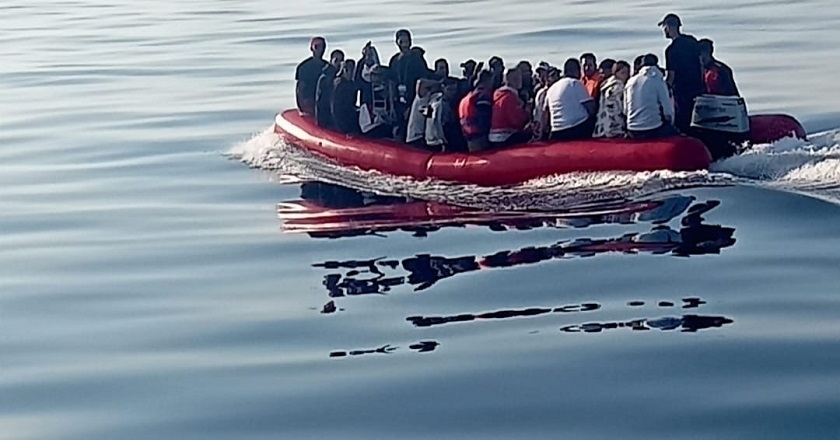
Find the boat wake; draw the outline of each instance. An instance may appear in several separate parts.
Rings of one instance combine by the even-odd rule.
[[[282,141],[270,128],[231,148],[228,155],[253,167],[269,171],[285,180],[315,180],[344,186],[381,195],[407,197],[487,210],[559,210],[618,200],[642,198],[666,191],[686,188],[737,185],[752,185],[805,194],[835,203],[840,204],[840,129],[813,135],[809,141],[786,138],[771,144],[759,145],[740,155],[714,164],[709,172],[679,172],[663,171],[636,173],[614,172],[564,174],[536,179],[513,186],[491,188],[429,180],[419,180],[341,166]]]

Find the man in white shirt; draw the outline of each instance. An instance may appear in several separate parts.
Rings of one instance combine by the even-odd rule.
[[[631,138],[642,139],[649,139],[673,136],[678,134],[673,125],[675,110],[668,88],[661,70],[658,66],[658,58],[652,54],[644,55],[642,66],[637,75],[630,78],[625,87],[625,108],[627,116],[627,129]]]
[[[571,58],[565,62],[563,70],[564,76],[549,88],[546,94],[545,114],[542,126],[550,126],[551,132],[549,139],[553,141],[575,140],[591,138],[595,123],[596,103],[588,93],[580,80],[581,74],[581,65],[577,59]]]

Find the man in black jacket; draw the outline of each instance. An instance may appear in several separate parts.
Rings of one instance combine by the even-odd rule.
[[[397,138],[404,137],[407,114],[415,97],[417,81],[422,78],[430,78],[431,74],[424,56],[426,52],[421,48],[412,46],[412,37],[410,32],[404,28],[396,32],[396,44],[399,50],[390,60],[388,68],[397,91],[397,101],[395,105],[398,117],[402,120]]]
[[[681,19],[675,14],[667,14],[659,24],[664,28],[665,36],[672,41],[665,52],[667,76],[666,80],[672,91],[675,103],[675,125],[682,133],[687,133],[690,126],[694,105],[695,98],[705,92],[698,42],[695,37],[682,33],[680,29],[682,25]]]

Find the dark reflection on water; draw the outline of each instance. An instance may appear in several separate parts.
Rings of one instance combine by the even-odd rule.
[[[372,349],[365,349],[345,351],[339,350],[331,352],[329,356],[333,358],[338,358],[352,356],[357,356],[377,354],[383,354],[387,355],[399,350],[399,347],[395,347],[388,344],[386,345]],[[422,341],[408,346],[409,350],[416,353],[428,353],[433,351],[441,344],[436,341]]]

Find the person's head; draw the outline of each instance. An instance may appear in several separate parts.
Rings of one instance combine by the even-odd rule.
[[[323,37],[313,37],[310,41],[310,50],[312,54],[315,59],[323,59],[327,48],[326,41]]]
[[[603,77],[606,78],[613,74],[613,68],[615,64],[615,60],[607,58],[603,60],[599,65],[598,69]]]
[[[519,69],[510,69],[506,71],[504,78],[504,84],[516,90],[522,89],[523,85],[523,75]]]
[[[570,58],[565,61],[563,69],[563,76],[565,77],[579,79],[581,78],[581,64],[576,58]]]
[[[475,73],[477,63],[474,59],[470,59],[460,64],[461,70],[462,68],[462,73],[463,77],[468,78],[472,77]]]
[[[494,83],[494,75],[488,70],[482,70],[478,72],[475,83],[475,89],[492,90]]]
[[[548,85],[552,85],[558,81],[559,81],[561,77],[561,73],[560,70],[555,67],[549,67],[548,71],[547,69],[546,80]]]
[[[531,63],[525,60],[518,62],[516,68],[519,70],[523,77],[523,79],[526,77],[533,77],[533,68]]]
[[[492,56],[488,62],[489,69],[494,73],[501,74],[504,70],[504,64],[503,59],[497,56]]]
[[[545,62],[540,62],[537,67],[535,72],[538,80],[540,84],[546,84],[548,80],[548,73],[550,69],[550,65]]]
[[[633,66],[633,75],[634,75],[638,74],[641,68],[643,67],[644,55],[639,55],[634,59]]]
[[[339,50],[333,50],[330,55],[330,64],[334,66],[336,69],[340,69],[342,66],[342,64],[345,60],[345,55],[343,51]]]
[[[340,75],[344,78],[349,80],[353,79],[356,66],[356,62],[352,59],[347,59],[342,62],[341,66]]]
[[[450,69],[448,61],[442,58],[438,59],[434,62],[434,73],[441,78],[447,78],[450,74]]]
[[[659,59],[658,58],[655,54],[650,53],[643,56],[642,65],[644,67],[657,67],[659,63]]]
[[[378,53],[376,49],[369,41],[362,50],[362,58],[361,62],[370,67],[380,64]]]
[[[591,53],[584,53],[580,58],[580,65],[582,66],[582,70],[583,76],[587,77],[591,77],[596,73],[598,68],[597,63],[597,59],[595,55]]]
[[[426,98],[439,89],[440,83],[429,79],[422,78],[417,80],[416,85],[416,96],[420,98]]]
[[[453,78],[447,77],[442,81],[441,86],[441,90],[443,94],[444,99],[451,101],[456,99],[458,97],[459,89],[459,84],[457,80]]]
[[[630,64],[623,60],[622,61],[618,61],[613,65],[612,72],[612,76],[621,81],[626,82],[630,76],[631,70]]]
[[[703,65],[707,65],[711,63],[713,59],[714,48],[712,40],[708,39],[701,39],[698,43],[698,47],[699,49],[701,62]]]
[[[407,53],[411,49],[412,45],[412,37],[410,32],[406,29],[401,29],[396,32],[395,37],[395,41],[397,46],[402,53]]]
[[[658,24],[658,26],[662,27],[665,35],[667,39],[673,39],[677,38],[680,34],[680,30],[682,23],[680,17],[672,13],[668,13]]]

